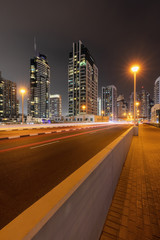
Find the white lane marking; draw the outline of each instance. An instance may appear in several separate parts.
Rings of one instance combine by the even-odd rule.
[[[36,134],[30,134],[30,136],[34,136],[38,135],[38,133]]]
[[[56,132],[63,132],[61,130],[57,130]]]
[[[32,147],[29,149],[32,149],[45,146],[51,144],[53,144],[58,142],[60,141],[55,141],[53,142],[44,144]]]
[[[45,134],[51,134],[51,132],[45,132]]]
[[[20,138],[20,136],[10,136],[12,137],[7,137],[10,139]]]

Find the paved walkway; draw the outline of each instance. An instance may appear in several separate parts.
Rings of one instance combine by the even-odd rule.
[[[121,240],[144,240],[160,240],[160,129],[150,126],[144,125],[140,125],[139,130],[139,136],[133,137],[130,149],[118,183],[114,197],[110,208],[106,220],[100,240],[110,240],[114,239]]]

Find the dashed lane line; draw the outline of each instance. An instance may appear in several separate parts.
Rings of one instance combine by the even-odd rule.
[[[49,143],[48,143],[36,146],[32,147],[29,148],[32,149],[33,149],[41,147],[52,144],[60,142],[61,141],[54,141]]]

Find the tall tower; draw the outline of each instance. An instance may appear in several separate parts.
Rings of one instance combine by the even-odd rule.
[[[142,88],[139,94],[140,106],[139,105],[140,112],[140,116],[141,118],[149,120],[150,118],[150,95],[142,86]]]
[[[7,80],[1,77],[1,71],[0,73],[0,118],[1,120],[6,119],[8,120],[15,119],[18,117],[18,107],[17,102],[18,104],[17,95],[17,88],[16,83],[13,82],[9,80]]]
[[[155,82],[154,87],[154,104],[160,104],[160,77],[158,77]]]
[[[114,85],[110,85],[106,87],[102,87],[102,110],[104,111],[104,115],[107,116],[112,120],[116,120],[117,118],[117,89]]]
[[[73,42],[73,46],[72,50],[69,55],[68,76],[68,88],[69,110],[69,116],[75,116],[79,114],[92,114],[97,115],[97,108],[98,86],[98,69],[95,64],[94,60],[90,54],[87,48],[83,45],[81,41],[74,43]]]
[[[97,115],[100,116],[102,115],[102,101],[101,97],[98,97],[97,102]]]
[[[127,114],[127,103],[124,98],[124,95],[119,95],[117,98],[117,115],[118,119],[122,119],[126,118]]]
[[[39,56],[35,57],[30,60],[30,84],[29,95],[30,93],[29,102],[29,108],[28,106],[29,115],[33,117],[34,118],[49,118],[49,110],[50,98],[49,100],[50,92],[50,68],[48,64],[47,58],[45,55],[39,54]]]
[[[50,95],[50,118],[53,119],[55,117],[61,117],[62,113],[62,102],[61,95],[57,94],[53,94],[55,95]]]

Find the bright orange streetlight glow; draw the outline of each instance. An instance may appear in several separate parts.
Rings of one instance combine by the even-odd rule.
[[[20,93],[22,94],[22,124],[24,120],[24,95],[26,91],[25,89],[20,89]]]
[[[140,103],[138,102],[136,102],[136,106],[139,106]]]
[[[84,105],[82,105],[82,109],[85,110],[86,108],[86,106]]]
[[[25,89],[20,89],[21,94],[23,94],[27,91]]]
[[[133,66],[131,69],[132,72],[137,72],[139,70],[139,66]]]

